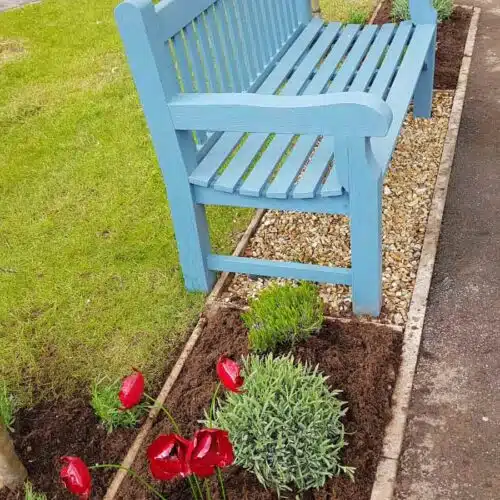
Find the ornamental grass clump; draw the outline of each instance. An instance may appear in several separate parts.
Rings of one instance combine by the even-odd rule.
[[[433,5],[437,12],[438,18],[440,22],[450,18],[454,8],[454,0],[433,0]],[[391,15],[396,20],[405,20],[410,19],[409,0],[393,0]]]
[[[243,360],[243,376],[245,381],[242,393],[228,393],[227,398],[215,409],[213,421],[208,423],[218,428],[227,430],[235,451],[236,463],[254,474],[264,487],[276,490],[278,494],[287,491],[300,491],[323,486],[330,477],[344,473],[352,477],[354,470],[350,467],[342,465],[340,455],[345,445],[343,424],[341,420],[348,410],[346,404],[337,398],[339,391],[330,391],[326,383],[326,378],[308,364],[295,363],[293,356],[277,357],[270,354],[262,358],[252,354]]]
[[[304,283],[296,287],[288,285],[283,286],[273,285],[262,291],[258,297],[251,302],[249,311],[242,315],[243,320],[249,331],[249,339],[250,349],[256,352],[261,353],[275,350],[279,345],[292,345],[308,338],[313,334],[319,331],[323,322],[323,306],[316,287],[308,283]]]

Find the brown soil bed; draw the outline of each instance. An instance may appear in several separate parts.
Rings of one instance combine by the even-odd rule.
[[[100,425],[86,399],[78,398],[70,402],[64,401],[57,403],[38,405],[28,410],[21,410],[16,417],[15,431],[13,435],[15,446],[18,454],[28,470],[29,478],[37,491],[45,492],[49,500],[70,499],[76,498],[61,487],[58,477],[60,467],[59,458],[64,455],[78,455],[88,464],[103,463],[120,463],[132,442],[138,429],[128,429],[118,430],[110,434]],[[93,498],[102,499],[113,474],[113,471],[101,472],[93,475]],[[12,492],[0,491],[0,500],[24,499],[24,494]]]
[[[472,15],[472,10],[460,7],[456,7],[450,19],[439,24],[438,29],[435,81],[434,85],[436,89],[445,90],[455,90],[457,83],[470,22]],[[392,6],[392,0],[386,0],[377,15],[374,21],[375,24],[380,24],[388,22],[392,22],[391,12]]]
[[[369,499],[381,451],[384,432],[391,415],[391,395],[399,366],[402,336],[390,328],[358,323],[327,322],[319,334],[295,348],[294,353],[297,359],[319,365],[321,371],[329,377],[330,387],[343,390],[343,397],[349,404],[349,410],[345,422],[349,444],[343,457],[344,463],[356,467],[356,481],[352,482],[343,477],[330,480],[323,489],[305,495],[304,499],[319,500],[365,500]],[[211,317],[201,337],[187,361],[166,403],[173,413],[184,435],[189,438],[198,426],[198,421],[209,404],[216,385],[215,367],[217,359],[223,353],[236,359],[247,353],[247,331],[240,319],[240,312],[222,308],[217,314]],[[273,500],[278,497],[272,492],[264,490],[252,475],[235,466],[225,470],[225,481],[229,500]],[[159,433],[168,433],[172,430],[167,420],[161,420],[155,425],[137,459],[133,468],[144,476],[148,475],[145,451],[147,446]],[[139,485],[131,479],[125,479],[117,498],[142,500],[153,498]],[[185,482],[157,483],[169,500],[186,500],[191,497]],[[214,483],[213,488],[214,499],[219,499]]]

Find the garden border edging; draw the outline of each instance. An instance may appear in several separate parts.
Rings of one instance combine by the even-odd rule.
[[[405,427],[425,315],[427,298],[429,292],[447,191],[456,145],[479,17],[481,9],[475,6],[469,29],[459,79],[456,89],[441,161],[426,229],[425,237],[409,312],[409,318],[404,331],[404,341],[402,359],[393,396],[393,418],[386,428],[383,449],[371,495],[371,500],[392,500]],[[206,316],[219,307],[217,301],[232,277],[232,273],[222,273],[212,291],[206,299],[205,307],[196,325],[177,360],[146,419],[122,463],[122,468],[115,475],[105,495],[103,500],[114,500],[123,481],[127,475],[125,468],[131,467],[146,437],[149,433],[160,411],[160,407],[165,401],[202,332],[206,322]],[[255,214],[233,253],[234,256],[241,256],[250,239],[257,229],[266,210],[258,209]],[[382,324],[373,322],[372,324],[383,326]],[[383,2],[379,2],[377,10]]]
[[[461,120],[473,52],[481,9],[474,7],[454,98],[445,141],[427,224],[425,236],[407,321],[405,328],[401,363],[393,395],[393,416],[386,429],[381,459],[378,464],[375,482],[372,489],[371,500],[392,500],[396,483],[399,461],[401,454],[408,413],[424,323],[427,303],[437,251],[442,221]]]

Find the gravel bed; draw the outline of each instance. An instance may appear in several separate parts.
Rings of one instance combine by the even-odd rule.
[[[384,301],[380,322],[403,326],[406,322],[408,310],[415,281],[427,220],[452,106],[453,92],[435,92],[432,119],[415,119],[409,112],[384,184],[383,213],[383,279]],[[268,211],[264,216],[259,227],[245,251],[245,256],[275,260],[284,260],[333,266],[350,267],[350,232],[348,218],[338,215],[322,215],[288,212]],[[236,275],[222,296],[223,301],[243,305],[271,282],[284,283],[289,281]],[[348,317],[352,315],[350,287],[324,284],[320,285],[320,293],[326,305],[328,315]]]

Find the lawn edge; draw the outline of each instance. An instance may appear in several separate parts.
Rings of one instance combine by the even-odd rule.
[[[127,474],[127,469],[131,468],[142,446],[145,439],[151,430],[154,423],[166,399],[177,379],[187,359],[192,351],[202,332],[207,321],[206,317],[229,281],[231,277],[230,273],[224,272],[220,276],[211,292],[206,299],[204,310],[188,339],[183,349],[157,397],[154,405],[149,412],[145,421],[121,464],[122,468],[118,470],[108,488],[103,500],[113,500],[118,492],[121,485]],[[241,256],[247,245],[249,240],[257,229],[265,212],[265,209],[258,209],[254,215],[249,225],[242,236],[233,253],[234,256]]]
[[[378,466],[374,485],[372,489],[371,500],[392,500],[395,490],[398,468],[411,398],[414,377],[416,370],[433,270],[436,257],[450,176],[453,164],[471,64],[481,9],[475,6],[469,27],[467,39],[449,121],[448,128],[428,219],[425,236],[407,321],[405,328],[401,363],[393,396],[393,416],[386,429],[381,459]]]

